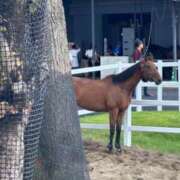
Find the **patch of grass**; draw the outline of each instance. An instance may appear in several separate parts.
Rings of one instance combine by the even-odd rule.
[[[167,153],[176,154],[180,155],[180,135],[174,134],[147,133],[135,132],[133,132],[132,138],[132,142],[133,146],[140,147],[147,150],[152,150],[157,151],[163,153]],[[100,142],[106,146],[108,142],[109,133],[108,130],[94,130],[84,129],[82,130],[83,138],[84,140]],[[123,140],[122,138],[122,140],[121,143]]]
[[[180,112],[172,111],[167,111],[157,112],[151,111],[153,112],[147,111],[143,111],[145,112],[133,112],[132,115],[132,123],[133,125],[152,126],[172,127],[180,127]],[[109,123],[109,115],[106,113],[101,113],[97,115],[90,115],[80,117],[81,123],[89,123],[104,124]]]
[[[102,130],[86,129],[82,129],[82,133],[83,137],[84,140],[95,141],[100,142],[105,145],[108,143],[109,131],[107,130]]]
[[[178,134],[173,134],[155,133],[149,133],[133,132],[132,139],[132,144],[139,147],[149,150],[154,150],[163,153],[170,153],[179,154],[180,156],[180,135]]]
[[[91,123],[100,124],[109,123],[109,115],[106,113],[99,113],[97,116],[96,114],[81,116],[80,120],[81,122],[82,123]]]
[[[169,111],[155,112],[151,111],[153,112],[148,111],[150,112],[144,111],[146,112],[134,112],[132,113],[133,125],[151,126],[155,126],[170,127],[180,127],[180,112],[174,111]]]
[[[133,146],[137,146],[148,150],[154,150],[163,153],[170,153],[179,154],[180,156],[180,134],[174,134],[156,133],[134,132],[133,133],[132,138],[132,142]],[[152,126],[173,127],[180,127],[180,114],[179,112],[171,111],[173,112],[167,111],[163,111],[165,112],[133,112],[132,116],[133,118],[133,125]],[[92,140],[100,142],[104,144],[105,146],[108,142],[109,132],[108,130],[104,130],[82,129],[83,137],[86,140]],[[107,123],[109,122],[107,113],[101,113],[103,114],[94,115],[90,115],[82,117],[81,118],[81,122],[84,123]],[[123,133],[122,136],[123,138]]]

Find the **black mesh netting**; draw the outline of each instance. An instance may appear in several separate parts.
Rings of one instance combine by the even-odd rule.
[[[32,179],[34,167],[38,152],[38,147],[41,123],[43,115],[43,97],[46,74],[46,65],[48,58],[48,45],[49,41],[47,37],[48,26],[47,9],[46,0],[0,0],[0,180],[11,180]]]

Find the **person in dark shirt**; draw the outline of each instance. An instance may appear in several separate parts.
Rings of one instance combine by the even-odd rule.
[[[135,61],[140,60],[143,54],[144,45],[142,41],[138,39],[136,39],[135,44],[135,50],[132,56],[133,62],[137,62]]]
[[[139,60],[140,61],[142,59],[143,55],[144,44],[143,43],[140,39],[136,39],[135,42],[135,50],[132,56],[133,63],[134,62],[135,62]],[[144,95],[147,96],[153,96],[147,92],[147,87],[144,87]]]

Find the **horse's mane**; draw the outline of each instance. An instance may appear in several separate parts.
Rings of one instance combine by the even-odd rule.
[[[140,62],[132,66],[126,70],[116,75],[112,75],[111,78],[112,76],[112,82],[115,84],[119,84],[117,83],[123,82],[127,80],[132,76],[133,76],[133,75],[137,70],[140,66]]]

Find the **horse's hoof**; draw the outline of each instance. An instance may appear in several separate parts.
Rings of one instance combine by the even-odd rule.
[[[114,147],[110,144],[108,144],[107,147],[108,151],[111,152],[112,152],[113,148]]]
[[[115,144],[116,151],[120,153],[122,152],[122,149],[120,145],[119,144]]]
[[[116,151],[119,153],[122,153],[122,149],[121,148],[117,149],[116,147]]]

